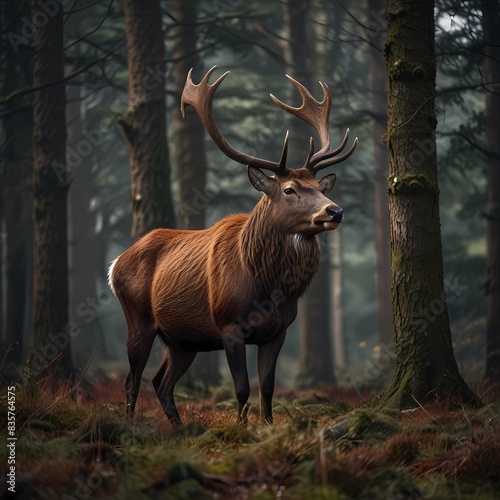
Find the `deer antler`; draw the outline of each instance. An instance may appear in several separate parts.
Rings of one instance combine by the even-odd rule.
[[[216,67],[215,65],[208,71],[199,84],[194,84],[192,78],[192,69],[189,71],[181,98],[181,113],[184,118],[186,105],[190,105],[195,109],[207,131],[214,142],[225,155],[234,160],[240,163],[272,171],[278,175],[285,175],[287,171],[286,162],[288,143],[288,132],[285,138],[281,158],[279,162],[274,162],[254,157],[237,150],[227,142],[220,132],[217,126],[213,115],[212,104],[214,94],[219,86],[229,73],[229,71],[225,73],[212,84],[208,84],[209,79]]]
[[[284,103],[271,94],[273,101],[282,109],[300,118],[309,124],[315,129],[319,136],[322,148],[314,154],[314,143],[312,137],[310,141],[310,150],[304,167],[316,174],[319,170],[343,161],[349,157],[354,151],[357,145],[358,139],[355,139],[352,146],[347,152],[340,156],[335,156],[344,149],[349,137],[349,129],[347,129],[343,140],[339,147],[333,150],[331,148],[331,144],[329,124],[329,116],[331,104],[331,94],[327,85],[323,82],[319,82],[323,90],[324,97],[321,102],[317,101],[304,86],[290,76],[286,75],[288,79],[298,90],[302,98],[302,105],[297,108],[291,106]]]

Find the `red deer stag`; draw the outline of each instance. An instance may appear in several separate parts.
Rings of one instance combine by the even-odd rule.
[[[279,107],[307,122],[318,132],[322,148],[315,153],[312,137],[306,162],[301,169],[286,168],[288,133],[279,162],[260,159],[236,150],[224,139],[214,120],[212,105],[214,93],[229,72],[212,84],[207,83],[215,67],[207,73],[199,84],[193,84],[190,70],[181,99],[181,111],[184,117],[187,104],[195,109],[209,134],[221,151],[231,159],[248,166],[248,177],[254,188],[264,194],[251,213],[228,216],[209,229],[196,231],[163,229],[154,230],[140,239],[112,263],[109,270],[109,283],[124,309],[129,333],[127,346],[130,369],[126,382],[127,413],[130,417],[134,412],[142,374],[157,334],[166,345],[165,358],[152,382],[166,415],[174,426],[182,423],[174,401],[174,386],[191,364],[197,352],[224,349],[232,376],[238,405],[238,420],[245,419],[250,388],[246,365],[245,344],[258,345],[258,366],[261,418],[271,423],[276,361],[289,326],[296,317],[297,302],[306,289],[317,270],[320,259],[320,249],[316,236],[323,231],[337,229],[343,217],[343,210],[325,196],[332,190],[336,179],[335,173],[316,181],[315,176],[318,171],[342,161],[352,154],[357,144],[357,138],[345,154],[338,156],[348,141],[349,129],[338,149],[330,148],[329,116],[331,97],[328,87],[320,82],[324,95],[322,102],[316,101],[305,87],[291,77],[287,77],[300,93],[303,101],[299,108],[291,107],[270,96]],[[261,169],[273,172],[273,177],[266,176]]]

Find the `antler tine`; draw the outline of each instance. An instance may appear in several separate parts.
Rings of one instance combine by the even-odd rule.
[[[314,128],[320,137],[321,147],[317,154],[327,151],[330,147],[329,115],[331,104],[331,94],[327,85],[322,82],[319,82],[322,88],[324,96],[322,101],[317,101],[301,83],[286,74],[287,79],[291,82],[298,91],[302,98],[302,103],[300,107],[293,107],[284,103],[271,94],[272,101],[282,109],[294,115],[303,120]]]
[[[225,73],[212,84],[208,83],[210,77],[216,68],[216,65],[208,71],[199,84],[194,84],[192,77],[192,68],[188,73],[183,91],[181,97],[181,113],[185,118],[185,108],[188,104],[195,109],[207,131],[214,142],[225,155],[234,160],[240,163],[269,170],[279,175],[284,175],[287,170],[285,165],[288,139],[286,137],[280,162],[274,162],[254,157],[244,153],[236,149],[228,143],[222,135],[217,126],[214,117],[212,107],[212,103],[215,92],[219,86],[229,73]]]
[[[287,130],[285,137],[281,155],[280,159],[279,164],[283,169],[286,169],[286,165],[288,149],[289,131]]]
[[[181,98],[181,112],[184,119],[185,117],[185,109],[186,105],[190,105],[197,109],[195,104],[197,104],[196,97],[201,92],[200,88],[206,90],[206,95],[208,98],[204,103],[206,107],[211,105],[215,92],[218,87],[230,72],[228,71],[216,80],[212,85],[208,84],[209,79],[211,75],[215,70],[217,66],[213,66],[205,75],[199,84],[194,84],[192,77],[193,68],[190,69],[187,76],[186,81]]]
[[[347,152],[342,155],[337,157],[333,157],[335,154],[343,149],[345,145],[336,149],[336,152],[326,153],[324,154],[322,160],[321,158],[316,160],[314,166],[307,167],[315,174],[320,170],[341,162],[345,160],[353,153],[357,146],[358,142],[358,138],[356,137],[353,142],[352,146]],[[347,142],[348,133],[347,132],[343,143]]]
[[[310,161],[313,156],[314,150],[314,141],[312,137],[310,139],[309,151],[308,154],[306,161],[306,165],[309,165]]]
[[[357,143],[357,137],[348,152],[341,156],[334,157],[345,148],[349,137],[349,130],[348,128],[341,145],[332,151],[329,124],[329,116],[331,105],[331,93],[329,88],[324,82],[319,82],[322,88],[324,96],[322,101],[317,101],[303,85],[291,77],[286,75],[288,79],[295,87],[299,92],[302,98],[302,103],[300,107],[293,107],[284,103],[271,94],[273,101],[282,109],[300,118],[305,121],[313,127],[319,135],[321,143],[321,149],[313,155],[314,144],[311,138],[310,148],[308,156],[304,167],[308,169],[314,174],[322,169],[342,161],[349,157],[355,150]]]
[[[320,151],[316,154],[314,156],[310,162],[309,165],[310,168],[314,167],[318,163],[339,153],[344,149],[349,137],[350,131],[348,127],[343,139],[340,145],[336,149],[332,150],[331,149],[323,153]]]

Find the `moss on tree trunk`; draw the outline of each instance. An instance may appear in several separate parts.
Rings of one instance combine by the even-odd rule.
[[[393,379],[381,399],[382,404],[400,407],[409,407],[428,400],[451,398],[461,403],[477,403],[477,399],[462,379],[454,357],[443,278],[442,250],[440,230],[435,135],[436,121],[434,105],[436,66],[434,48],[434,1],[388,0],[386,7],[388,30],[385,52],[388,74],[388,128],[386,141],[389,154],[389,205],[391,217],[391,249],[393,314],[397,360]]]

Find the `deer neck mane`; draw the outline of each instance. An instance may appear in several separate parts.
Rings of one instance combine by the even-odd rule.
[[[297,300],[303,293],[316,273],[319,265],[321,253],[318,241],[316,236],[305,236],[288,233],[280,225],[273,215],[271,200],[264,195],[249,216],[242,230],[240,238],[240,254],[244,265],[251,274],[260,290],[267,295],[275,290],[282,292],[291,300]]]

